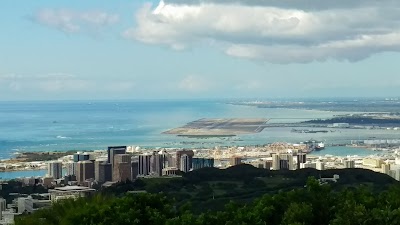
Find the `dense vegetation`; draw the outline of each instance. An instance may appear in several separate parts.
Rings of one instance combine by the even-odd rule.
[[[72,151],[60,152],[55,151],[53,152],[23,152],[17,155],[15,159],[16,160],[22,162],[42,161],[46,161],[57,160],[62,157],[74,154],[77,151],[74,151],[70,150]]]
[[[280,102],[270,102],[263,104],[255,103],[257,104],[245,103],[232,103],[241,105],[243,104],[248,105],[252,105],[256,106],[260,108],[279,108],[300,109],[321,110],[325,111],[344,112],[389,112],[395,115],[400,112],[400,106],[397,102],[399,101],[388,101],[376,99],[360,99],[356,101],[348,99],[335,100],[331,99],[332,100],[317,100],[313,101],[307,100],[292,101],[288,102],[284,101]]]
[[[24,194],[28,195],[35,194],[48,193],[48,190],[44,187],[40,185],[33,185],[27,186],[22,184],[24,183],[18,181],[12,180],[11,180],[6,183],[3,183],[1,186],[0,193],[0,197],[6,199],[7,203],[11,203],[12,200],[18,195],[24,195]]]
[[[397,181],[387,175],[368,170],[358,169],[343,169],[318,171],[314,169],[306,169],[291,171],[272,171],[263,169],[259,169],[249,165],[244,164],[222,170],[215,168],[205,168],[188,173],[181,178],[163,178],[141,179],[134,182],[122,183],[116,186],[103,190],[103,193],[109,195],[119,195],[128,191],[145,190],[149,193],[165,193],[171,199],[175,199],[175,204],[179,207],[185,204],[189,201],[192,203],[192,211],[195,213],[201,213],[204,209],[217,210],[222,210],[227,203],[232,200],[239,203],[248,203],[266,194],[274,194],[280,191],[289,191],[298,188],[303,188],[308,177],[333,177],[334,174],[341,176],[337,183],[331,184],[331,188],[338,191],[347,187],[357,188],[361,185],[368,187],[375,192],[380,192],[388,189],[389,186],[397,183]]]
[[[380,126],[384,125],[389,126],[399,126],[400,124],[400,119],[390,118],[385,118],[379,119],[381,118],[376,118],[357,116],[349,116],[347,117],[337,117],[330,119],[326,119],[322,120],[320,119],[316,120],[312,120],[304,122],[302,123],[323,124],[344,123],[348,123],[354,125],[367,125]]]
[[[287,191],[280,191],[275,194],[267,194],[247,204],[239,204],[232,202],[225,205],[224,209],[216,211],[204,208],[202,213],[196,214],[191,211],[190,202],[182,207],[175,207],[173,200],[161,194],[127,194],[120,197],[109,197],[101,195],[88,199],[67,200],[54,204],[52,208],[40,210],[30,215],[26,215],[16,219],[16,225],[67,225],[71,224],[92,225],[106,225],[160,224],[175,225],[181,224],[194,225],[242,224],[261,225],[302,225],[353,225],[400,224],[400,188],[396,186],[377,194],[365,186],[354,188],[346,188],[340,191],[334,191],[330,185],[320,185],[316,179],[309,178],[305,187]]]

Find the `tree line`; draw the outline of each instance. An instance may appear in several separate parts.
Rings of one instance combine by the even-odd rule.
[[[74,225],[78,224],[85,225],[123,225],[146,224],[187,225],[244,225],[248,224],[256,225],[355,225],[400,224],[400,186],[394,185],[387,190],[377,193],[365,186],[346,188],[342,190],[335,190],[329,185],[322,185],[314,178],[310,177],[304,187],[272,194],[267,194],[249,203],[242,203],[228,202],[223,210],[213,211],[205,209],[200,213],[193,213],[190,201],[182,206],[177,207],[173,199],[168,198],[163,194],[126,194],[121,197],[99,195],[89,198],[68,199],[53,204],[51,208],[41,209],[30,215],[23,215],[16,218],[16,225]]]

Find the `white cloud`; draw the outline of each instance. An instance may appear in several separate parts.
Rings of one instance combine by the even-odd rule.
[[[248,0],[169,0],[165,4],[163,0],[155,9],[149,4],[145,4],[136,15],[137,25],[124,31],[123,36],[146,43],[167,45],[178,50],[206,43],[217,43],[229,56],[279,63],[305,63],[315,61],[324,61],[330,59],[355,61],[363,59],[377,53],[391,51],[400,51],[400,1],[385,0],[378,2],[371,0],[356,0],[352,1],[342,0],[331,1],[303,0],[272,0],[266,1],[256,0],[252,1]]]
[[[77,11],[69,9],[43,9],[33,14],[33,21],[47,26],[53,28],[57,29],[66,33],[76,33],[90,31],[96,31],[104,27],[115,24],[119,21],[119,15],[100,11]]]
[[[178,87],[182,90],[190,92],[201,92],[206,91],[212,86],[210,82],[209,82],[205,79],[201,77],[192,75],[189,75],[180,81]]]

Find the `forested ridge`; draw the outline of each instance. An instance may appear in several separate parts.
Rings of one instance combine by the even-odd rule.
[[[109,188],[102,189],[94,197],[65,200],[55,203],[51,208],[38,210],[34,214],[21,216],[16,219],[16,225],[106,225],[159,224],[176,225],[180,224],[195,225],[216,225],[220,224],[231,225],[241,224],[262,225],[342,225],[363,224],[367,225],[388,224],[400,224],[400,186],[398,182],[389,176],[368,170],[358,169],[326,170],[305,169],[292,171],[272,171],[256,168],[249,165],[240,165],[226,169],[206,168],[187,173],[179,178],[162,178],[138,179],[134,182],[125,182]],[[336,182],[320,185],[318,177],[331,177],[336,174],[341,178]],[[148,193],[127,193],[131,191],[145,191]]]

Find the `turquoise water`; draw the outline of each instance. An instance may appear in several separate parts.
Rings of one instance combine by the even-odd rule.
[[[367,149],[361,148],[344,147],[340,146],[341,147],[328,147],[320,151],[313,151],[311,155],[323,156],[328,155],[340,156],[344,157],[349,155],[352,156],[356,155],[361,156],[367,156],[376,154],[376,152]]]
[[[373,138],[380,139],[400,138],[400,131],[370,130],[332,129],[332,132],[311,134],[299,133],[292,133],[290,128],[281,127],[275,128],[267,128],[263,132],[226,139],[219,138],[201,139],[193,139],[164,134],[162,132],[201,118],[267,118],[271,119],[269,123],[288,122],[296,122],[311,119],[319,119],[328,118],[341,113],[312,110],[274,109],[232,105],[224,101],[163,101],[79,101],[13,102],[0,102],[0,159],[10,158],[16,151],[51,151],[104,149],[110,145],[130,145],[148,147],[208,147],[232,145],[257,145],[275,142],[287,142],[296,143],[313,139],[330,143],[348,143],[352,140]],[[346,149],[342,152],[355,151],[351,149]]]
[[[217,101],[97,101],[93,102],[81,101],[59,101],[55,102],[0,102],[0,158],[9,158],[14,151],[50,151],[103,149],[110,145],[136,145],[154,147],[184,147],[189,141],[191,146],[215,146],[217,141],[221,145],[244,144],[261,144],[267,142],[267,136],[264,132],[256,136],[242,136],[243,142],[235,143],[218,139],[202,140],[189,139],[172,135],[160,134],[164,131],[183,125],[191,121],[201,118],[224,118],[235,117],[252,118],[257,117],[272,118],[271,122],[294,121],[299,121],[311,118],[328,118],[334,114],[330,112],[326,112],[303,110],[277,109],[261,109],[253,107],[232,105]]]

